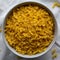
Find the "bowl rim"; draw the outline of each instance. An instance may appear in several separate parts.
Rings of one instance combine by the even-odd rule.
[[[18,56],[25,58],[35,58],[43,55],[49,51],[52,47],[55,42],[56,39],[57,29],[56,30],[57,27],[56,19],[55,18],[53,14],[49,8],[48,8],[43,4],[39,2],[35,1],[26,1],[28,2],[23,2],[16,5],[9,10],[6,15],[4,19],[4,21],[2,27],[2,29],[3,33],[2,31],[3,37],[4,42],[9,49],[11,51]],[[50,12],[54,18],[55,22],[56,28],[55,29],[56,31],[54,37],[54,38],[50,45],[49,44],[49,48],[48,46],[47,48],[44,52],[33,55],[29,56],[30,55],[24,55],[17,52],[9,45],[5,38],[4,29],[4,27],[5,21],[7,17],[10,12],[11,11],[15,8],[22,4],[26,4],[24,3],[33,3],[38,4],[42,6],[49,11],[50,11]]]

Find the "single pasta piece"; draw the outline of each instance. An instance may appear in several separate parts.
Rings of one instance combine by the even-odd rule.
[[[53,8],[57,7],[55,6],[60,7],[60,3],[56,2],[54,2],[54,5],[53,3],[52,8]]]
[[[0,27],[0,32],[2,32],[1,25]]]
[[[57,53],[55,53],[52,55],[52,59],[58,58],[56,57],[58,56]]]
[[[57,54],[56,49],[55,47],[51,52],[52,56],[52,60],[53,59],[57,58]]]
[[[1,32],[2,32],[1,28],[0,31]]]
[[[56,53],[56,48],[55,48],[51,51],[52,55]]]

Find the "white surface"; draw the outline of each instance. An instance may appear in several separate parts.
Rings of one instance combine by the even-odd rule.
[[[0,33],[0,50],[2,51],[0,52],[0,60],[29,60],[29,59],[22,59],[22,58],[17,58],[17,56],[12,53],[11,51],[10,54],[8,54],[9,50],[6,47],[3,41],[3,39],[2,39],[2,33]],[[15,4],[22,2],[22,1],[28,1],[28,0],[0,0],[0,26],[2,23],[7,10],[8,11],[8,9],[15,5]],[[45,4],[49,9],[51,9],[53,12],[56,18],[58,23],[59,23],[59,26],[60,26],[60,8],[56,7],[53,10],[52,5],[54,1],[59,1],[60,2],[60,0],[37,0],[43,3],[43,4]],[[55,45],[53,46],[52,49],[46,54],[38,58],[32,59],[31,60],[52,60],[51,51],[53,48],[56,48],[57,49],[58,57],[55,60],[60,60],[60,48]],[[60,31],[59,31],[59,35],[57,39],[59,43],[59,39],[60,39]],[[59,27],[59,30],[60,30],[60,27]],[[31,0],[29,0],[30,2]],[[2,10],[4,10],[2,11]],[[34,0],[33,0],[34,1]],[[36,1],[36,0],[35,0]]]

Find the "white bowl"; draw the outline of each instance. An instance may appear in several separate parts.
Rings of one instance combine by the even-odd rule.
[[[57,23],[55,18],[53,14],[50,10],[51,9],[49,9],[44,5],[39,2],[27,1],[29,2],[24,2],[16,5],[10,9],[6,15],[4,20],[2,29],[3,33],[3,38],[6,45],[13,53],[21,57],[26,58],[35,58],[43,55],[49,51],[55,42],[57,34]],[[17,51],[13,49],[8,43],[5,37],[4,29],[5,25],[6,19],[12,11],[14,9],[19,6],[26,5],[27,4],[34,4],[39,6],[47,10],[48,13],[49,11],[49,14],[53,17],[55,25],[55,33],[53,41],[51,43],[44,52],[33,55],[29,56],[30,55],[24,55],[17,52],[15,52]]]

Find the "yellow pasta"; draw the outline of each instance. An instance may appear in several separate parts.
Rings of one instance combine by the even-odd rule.
[[[32,55],[43,52],[44,51],[45,51],[50,44],[53,39],[54,35],[54,22],[52,16],[50,16],[50,14],[44,9],[38,6],[27,5],[29,6],[24,6],[14,9],[13,11],[9,16],[6,21],[5,29],[5,33],[6,39],[11,47],[13,47],[17,52],[21,54]]]
[[[57,7],[55,6],[60,7],[60,3],[56,2],[55,1],[52,7],[53,8]]]
[[[0,32],[2,32],[1,25],[0,27]]]
[[[52,56],[52,60],[53,59],[57,58],[58,54],[57,56],[56,48],[54,48],[51,52]]]
[[[56,54],[56,48],[54,48],[51,53],[52,53],[52,56],[55,52]]]
[[[2,31],[0,28],[0,33]]]
[[[52,55],[52,59],[58,58],[56,57],[58,56],[57,53],[55,53]]]

